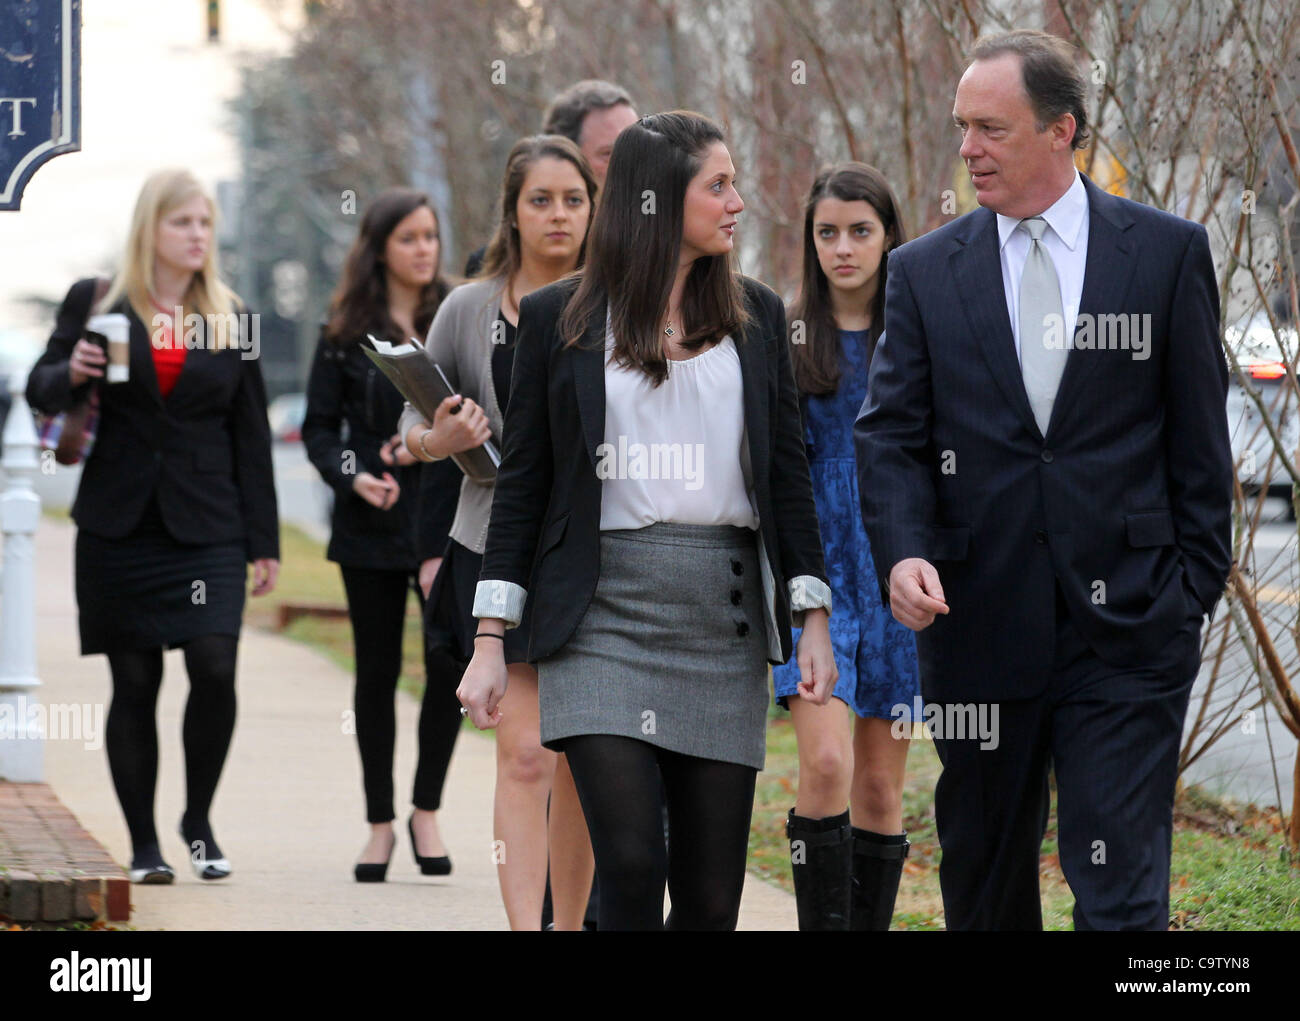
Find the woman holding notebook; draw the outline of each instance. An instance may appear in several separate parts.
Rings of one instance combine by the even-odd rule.
[[[453,290],[434,318],[425,350],[460,396],[445,399],[431,424],[408,405],[398,427],[411,454],[428,462],[479,446],[492,437],[500,437],[510,391],[519,303],[526,295],[569,274],[581,265],[597,184],[584,157],[573,143],[563,137],[539,135],[521,139],[510,152],[501,191],[499,222],[477,279]],[[536,670],[526,662],[527,618],[504,646],[511,682],[508,719],[498,731],[494,827],[503,900],[512,929],[540,929],[548,863],[548,795],[550,877],[556,929],[581,929],[594,866],[582,813],[564,757],[540,746]],[[471,616],[495,487],[464,479],[434,600],[451,600],[465,658],[472,656],[476,621]]]

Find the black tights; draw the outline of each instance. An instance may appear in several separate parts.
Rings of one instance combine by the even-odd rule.
[[[158,762],[156,707],[163,671],[163,649],[119,651],[108,654],[113,690],[107,721],[105,740],[113,782],[128,826],[136,858],[152,858],[159,853],[154,818],[154,802]],[[230,635],[203,635],[188,642],[182,647],[191,689],[184,712],[182,733],[186,768],[186,808],[182,823],[188,840],[201,839],[208,845],[208,857],[220,857],[209,827],[208,814],[232,737],[236,714],[235,673],[238,637]]]
[[[662,929],[665,877],[672,904],[666,928],[680,930],[734,930],[742,893],[756,775],[755,768],[675,753],[629,737],[585,734],[565,740],[563,746],[577,788],[592,841],[600,891],[599,930]],[[670,841],[666,852],[660,804],[660,776],[668,810]]]
[[[407,571],[344,567],[342,572],[353,631],[356,672],[354,703],[356,733],[361,757],[368,823],[383,823],[394,819],[393,759],[396,736],[394,697],[400,674],[407,599],[415,575]],[[426,681],[418,726],[418,758],[411,803],[418,809],[437,811],[461,719],[455,692],[461,671],[447,648],[431,644],[426,630],[424,644]],[[417,598],[423,608],[423,597],[416,583]]]

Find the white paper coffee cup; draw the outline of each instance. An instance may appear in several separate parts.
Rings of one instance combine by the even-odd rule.
[[[129,381],[129,320],[123,313],[107,313],[93,316],[88,319],[86,326],[87,332],[103,336],[107,339],[106,350],[108,361],[106,379],[109,384]]]

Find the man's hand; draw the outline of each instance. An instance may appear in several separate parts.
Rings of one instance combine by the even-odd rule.
[[[891,609],[894,616],[898,621],[913,631],[921,631],[932,623],[937,614],[947,614],[949,610],[936,569],[926,560],[919,558],[909,558],[896,563],[891,571],[889,581]]]

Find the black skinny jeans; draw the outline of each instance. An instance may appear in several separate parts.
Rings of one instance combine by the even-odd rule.
[[[354,638],[356,677],[354,696],[355,725],[362,765],[367,814],[369,823],[382,823],[394,820],[393,760],[396,732],[394,698],[400,672],[408,590],[414,586],[422,610],[425,602],[415,572],[341,566]],[[455,691],[459,681],[459,669],[446,647],[430,647],[426,632],[424,642],[426,681],[418,727],[418,760],[411,803],[420,810],[437,810],[461,719]]]

